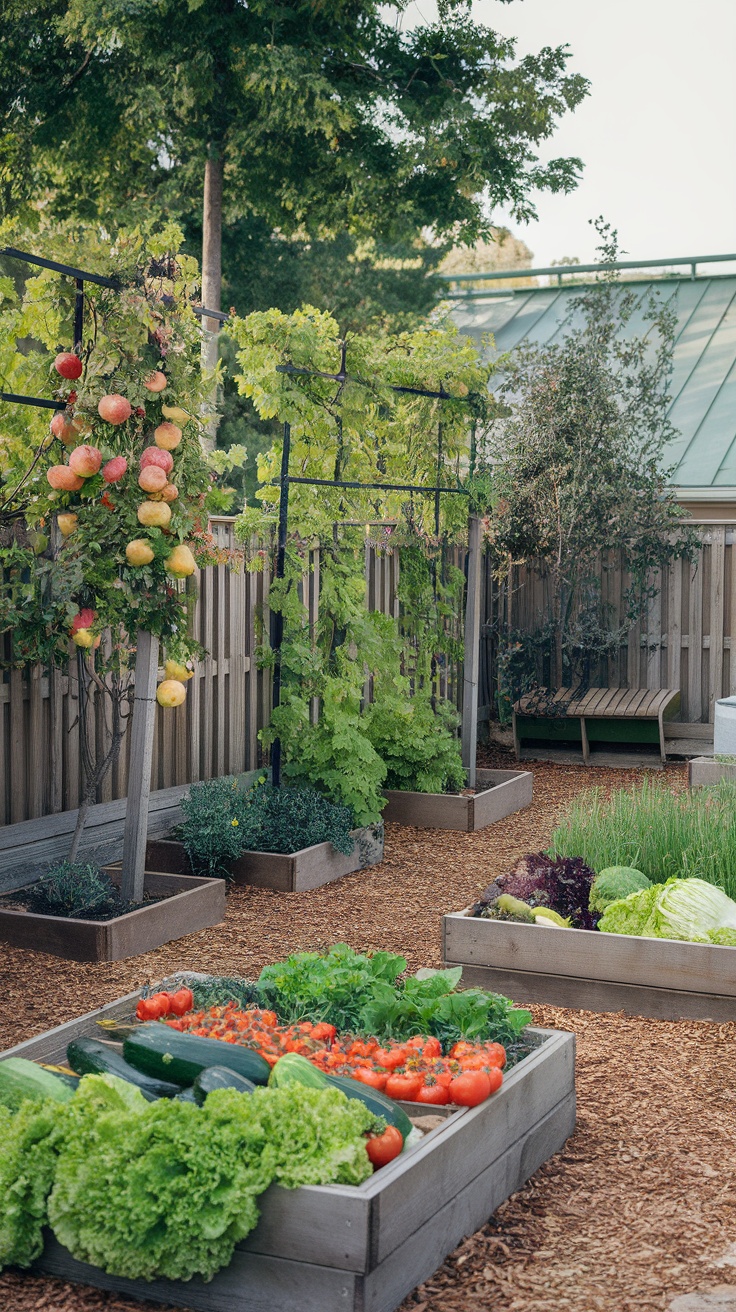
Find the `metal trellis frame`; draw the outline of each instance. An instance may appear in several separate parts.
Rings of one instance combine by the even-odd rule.
[[[283,442],[280,477],[273,483],[280,488],[275,578],[283,579],[285,575],[286,546],[288,531],[289,488],[293,484],[366,490],[403,491],[413,494],[433,496],[435,500],[435,524],[438,531],[439,521],[440,495],[447,494],[469,496],[468,488],[439,486],[442,456],[442,426],[439,427],[437,462],[438,479],[435,485],[420,485],[313,478],[289,474],[291,438],[291,425],[285,421],[283,428]],[[365,387],[372,386],[367,380],[348,374],[346,364],[347,344],[344,340],[341,344],[341,363],[339,372],[331,373],[296,366],[290,363],[277,366],[277,372],[326,379],[343,385],[349,381]],[[272,705],[275,710],[280,705],[281,687],[281,655],[284,635],[283,614],[281,610],[271,613],[271,647],[274,657],[272,695]],[[455,398],[443,388],[434,390],[387,384],[388,389],[397,393],[421,396],[442,400],[458,400],[467,404],[469,397]],[[273,740],[271,751],[271,779],[274,787],[279,787],[281,782],[281,743],[278,737]],[[470,768],[474,777],[474,756]]]

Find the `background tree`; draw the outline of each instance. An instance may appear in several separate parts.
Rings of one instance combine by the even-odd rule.
[[[668,483],[664,446],[677,434],[667,418],[675,317],[654,293],[642,308],[640,289],[619,282],[614,270],[571,300],[567,321],[552,344],[523,343],[514,355],[502,392],[509,407],[506,418],[494,421],[485,453],[498,497],[491,533],[498,575],[506,579],[515,563],[547,573],[551,605],[546,623],[534,634],[502,634],[500,663],[501,681],[509,698],[518,696],[542,676],[554,689],[589,679],[593,662],[617,649],[629,628],[644,612],[655,591],[651,573],[675,557],[692,551],[696,541]],[[626,629],[613,629],[600,589],[601,554],[613,548],[621,553],[621,567],[629,571]],[[599,219],[601,262],[613,262],[618,258],[617,234]],[[630,334],[631,319],[642,314],[649,326],[645,337]]]
[[[523,219],[535,213],[530,195],[534,189],[567,190],[575,185],[581,161],[562,158],[540,165],[535,149],[550,136],[561,114],[575,107],[587,92],[586,79],[566,72],[569,53],[564,46],[514,61],[514,43],[472,20],[465,5],[445,0],[438,21],[403,32],[396,21],[404,6],[396,0],[389,8],[370,0],[292,1],[174,0],[132,5],[126,0],[41,0],[32,9],[11,0],[5,11],[0,93],[5,159],[4,203],[10,209],[52,195],[56,211],[86,217],[135,216],[151,207],[184,216],[196,238],[200,212],[204,300],[219,308],[222,228],[260,220],[267,232],[322,239],[344,233],[391,243],[417,241],[425,229],[468,242],[489,231],[489,208],[502,203]],[[231,282],[227,290],[244,311],[252,305]]]

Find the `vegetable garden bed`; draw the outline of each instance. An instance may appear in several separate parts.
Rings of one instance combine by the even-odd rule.
[[[384,790],[389,802],[383,813],[384,821],[424,828],[437,828],[473,832],[480,830],[532,804],[532,772],[515,770],[478,770],[476,775],[478,788],[474,795],[454,794],[431,794],[393,790]]]
[[[232,883],[272,889],[282,892],[305,892],[322,886],[346,875],[376,865],[384,858],[384,827],[381,823],[352,831],[355,839],[352,854],[346,855],[337,851],[330,842],[319,843],[291,854],[247,851],[232,864]],[[175,874],[186,875],[192,873],[183,843],[174,840],[158,839],[149,841],[147,848],[147,864]]]
[[[443,958],[447,966],[463,966],[462,984],[503,992],[524,1003],[538,1002],[602,1012],[618,1011],[665,1020],[688,1019],[728,1021],[736,1020],[736,948],[578,929],[543,929],[537,926],[474,917],[469,909],[443,917]]]
[[[262,1198],[262,1214],[256,1229],[236,1249],[232,1262],[208,1283],[196,1278],[185,1283],[165,1280],[149,1282],[116,1278],[74,1258],[50,1235],[33,1270],[139,1298],[217,1312],[391,1312],[416,1284],[430,1275],[463,1236],[473,1231],[551,1155],[560,1149],[575,1126],[574,1036],[547,1030],[527,1030],[535,1049],[512,1069],[497,1094],[476,1107],[449,1111],[437,1108],[443,1120],[417,1144],[360,1186],[311,1186],[289,1191],[273,1184]],[[98,1034],[97,1020],[128,1017],[140,996],[138,991],[1,1054],[53,1063],[63,1062],[70,1039]],[[421,1105],[421,1114],[434,1110]]]
[[[146,871],[143,895],[160,900],[149,902],[110,920],[92,920],[39,914],[29,911],[0,908],[0,940],[12,945],[82,962],[113,962],[145,953],[164,944],[222,922],[225,917],[225,885],[220,879],[184,877],[176,874]],[[113,882],[120,882],[120,869],[108,867]]]

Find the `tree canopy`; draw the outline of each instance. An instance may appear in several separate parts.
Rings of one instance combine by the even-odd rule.
[[[576,183],[581,161],[567,158],[540,163],[536,150],[552,133],[562,113],[574,109],[588,91],[585,78],[569,72],[566,46],[515,60],[514,42],[473,21],[465,5],[446,0],[437,22],[401,30],[402,3],[381,5],[372,0],[331,0],[327,3],[222,0],[38,0],[31,6],[10,0],[5,10],[0,72],[2,201],[6,214],[48,197],[58,216],[101,217],[107,224],[138,219],[153,207],[184,219],[196,236],[206,167],[222,174],[224,232],[258,221],[268,233],[322,240],[344,233],[391,243],[422,243],[422,233],[470,242],[489,231],[491,208],[501,204],[523,219],[533,214],[533,190],[570,190]]]

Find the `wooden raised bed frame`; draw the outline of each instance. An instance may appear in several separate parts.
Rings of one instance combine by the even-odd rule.
[[[507,994],[520,1003],[546,1003],[597,1012],[623,1011],[627,1014],[670,1020],[683,1019],[736,1021],[736,948],[571,929],[550,929],[518,923],[493,921],[471,916],[468,910],[443,916],[443,957],[446,967],[463,966],[462,983],[467,987],[477,986]]]
[[[27,911],[0,910],[0,940],[17,947],[43,952],[67,959],[86,962],[111,962],[143,954],[171,941],[222,922],[225,917],[225,886],[223,880],[185,877],[170,873],[147,872],[145,876],[145,893],[166,895],[162,901],[143,905],[132,911],[107,921],[96,921],[43,915]],[[119,882],[120,871],[112,868],[108,871],[115,882]]]
[[[232,882],[237,885],[246,885],[271,889],[283,892],[300,892],[309,891],[349,874],[376,864],[383,859],[384,837],[383,824],[353,831],[355,840],[352,854],[348,856],[336,851],[329,842],[320,843],[288,855],[253,851],[246,852],[232,865]],[[148,841],[146,861],[148,865],[182,875],[189,874],[191,870],[183,844],[177,841],[159,839]]]
[[[691,789],[714,785],[725,780],[736,781],[736,762],[717,761],[714,757],[701,756],[691,759],[688,764],[688,784]]]
[[[50,1234],[33,1272],[203,1312],[392,1312],[412,1289],[432,1274],[463,1237],[481,1228],[492,1212],[553,1154],[561,1149],[575,1126],[574,1035],[534,1029],[539,1047],[510,1072],[500,1091],[480,1107],[453,1112],[415,1148],[358,1187],[337,1186],[304,1187],[291,1192],[272,1185],[261,1201],[261,1218],[256,1229],[236,1248],[233,1261],[210,1282],[136,1281],[114,1277],[72,1258]],[[55,1063],[63,1060],[70,1039],[96,1032],[96,1019],[129,1016],[140,994],[134,994],[1,1053]]]
[[[515,770],[488,770],[478,769],[476,773],[477,792],[472,796],[457,794],[431,794],[390,790],[383,792],[389,801],[383,813],[384,821],[410,826],[476,832],[531,804],[533,779],[532,772]]]

